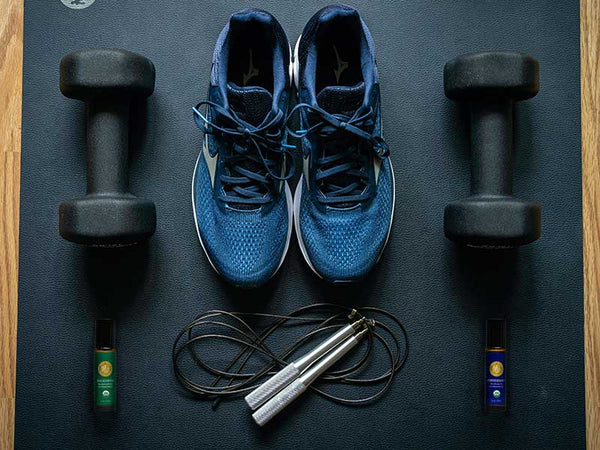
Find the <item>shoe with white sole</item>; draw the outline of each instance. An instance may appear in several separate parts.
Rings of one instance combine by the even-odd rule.
[[[231,284],[241,287],[255,287],[263,284],[275,274],[283,262],[291,236],[293,207],[291,194],[287,181],[292,176],[293,164],[286,141],[285,119],[288,108],[290,85],[290,48],[282,27],[273,16],[263,10],[249,9],[232,15],[219,37],[214,51],[208,99],[194,108],[194,117],[197,125],[204,133],[203,148],[198,157],[194,173],[192,189],[194,219],[200,242],[213,268]]]
[[[379,84],[374,52],[374,45],[369,31],[356,9],[345,6],[337,5],[323,8],[310,19],[296,45],[294,63],[295,81],[299,95],[299,103],[292,112],[298,114],[301,129],[290,133],[301,139],[304,161],[303,174],[295,192],[294,205],[295,225],[300,247],[307,263],[316,274],[329,282],[347,282],[361,280],[378,261],[388,240],[394,211],[395,192],[394,177],[388,147],[382,137]]]

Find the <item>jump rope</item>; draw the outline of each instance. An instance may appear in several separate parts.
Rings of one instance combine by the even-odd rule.
[[[188,391],[206,400],[213,400],[213,410],[223,398],[246,395],[246,401],[253,410],[258,409],[252,416],[260,426],[266,423],[305,390],[309,389],[330,401],[349,406],[359,406],[375,401],[389,389],[395,376],[405,364],[409,348],[407,332],[402,322],[392,313],[376,307],[351,308],[329,303],[319,303],[296,309],[286,315],[236,312],[213,310],[202,313],[180,331],[172,347],[172,360],[174,372],[181,385]],[[201,355],[203,347],[209,347],[211,341],[232,343],[238,351],[225,368],[218,368],[208,363]],[[323,390],[323,385],[340,385],[361,387],[382,386],[374,393],[360,398],[345,398]],[[283,342],[282,332],[298,325],[311,326],[310,330],[282,351],[275,352],[267,342]],[[360,373],[372,364],[379,347],[385,349],[389,368],[376,376],[361,377]],[[334,370],[329,369],[352,348],[359,345],[363,348],[360,357],[347,367]],[[320,342],[318,346],[298,359],[288,361],[289,357],[301,347],[313,341]],[[196,369],[213,377],[212,382],[197,382],[192,374]],[[270,321],[260,327],[252,326],[250,321]],[[257,366],[261,368],[250,370],[247,365]],[[319,388],[312,384],[318,378]],[[188,364],[183,363],[187,354]]]

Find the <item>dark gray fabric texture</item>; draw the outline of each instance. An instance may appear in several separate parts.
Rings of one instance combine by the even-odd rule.
[[[585,442],[584,387],[579,53],[579,5],[577,1],[371,1],[349,2],[360,9],[376,43],[381,84],[383,119],[396,177],[396,208],[392,236],[380,263],[364,283],[350,287],[328,287],[308,269],[294,240],[280,273],[260,290],[240,291],[225,284],[213,271],[200,247],[192,219],[191,178],[203,136],[194,126],[191,107],[206,97],[213,45],[231,13],[249,6],[264,8],[280,19],[293,45],[311,15],[327,3],[320,1],[231,1],[97,0],[87,9],[71,10],[59,0],[26,0],[25,21],[16,435],[16,448],[312,448],[346,449],[351,448],[582,448]],[[407,364],[383,399],[365,408],[340,407],[309,392],[263,430],[256,426],[243,399],[224,402],[217,410],[185,393],[173,377],[170,349],[177,332],[199,313],[212,308],[281,313],[315,301],[377,306],[394,312],[405,322],[412,346]],[[150,57],[157,69],[156,90],[144,105],[133,107],[129,185],[134,194],[157,202],[157,231],[147,244],[129,249],[100,251],[76,246],[58,235],[58,206],[61,201],[85,195],[85,105],[60,95],[58,62],[68,51],[96,47],[119,47]],[[485,50],[519,50],[540,60],[540,94],[516,106],[514,195],[542,203],[543,225],[541,240],[514,251],[477,251],[461,249],[443,237],[444,204],[469,195],[468,112],[443,96],[443,63],[462,53]],[[102,315],[118,320],[118,415],[104,421],[92,412],[93,321]],[[484,335],[486,317],[508,316],[508,415],[483,412]]]

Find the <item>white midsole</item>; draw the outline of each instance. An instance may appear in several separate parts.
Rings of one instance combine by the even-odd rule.
[[[294,49],[293,57],[291,65],[292,67],[293,78],[293,82],[295,86],[298,93],[299,87],[299,66],[298,55],[299,45],[302,35],[300,35],[297,40]]]

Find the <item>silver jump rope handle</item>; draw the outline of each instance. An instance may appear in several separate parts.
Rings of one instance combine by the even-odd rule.
[[[293,363],[292,363],[285,367],[245,397],[245,401],[252,410],[254,410],[260,406],[272,396],[286,386],[300,375],[300,372]]]
[[[267,423],[305,391],[311,383],[328,369],[357,344],[367,331],[366,329],[350,337],[333,350],[325,355],[322,359],[313,365],[298,378],[282,390],[256,411],[252,416],[255,421],[259,426],[263,426]]]
[[[364,319],[361,319],[351,324],[345,326],[320,344],[314,349],[297,360],[286,366],[245,397],[245,400],[251,409],[255,410],[270,398],[298,377],[311,364],[352,334],[363,325]]]
[[[252,417],[259,426],[263,426],[307,389],[307,387],[301,380],[297,379],[281,391],[255,412],[253,413]]]

